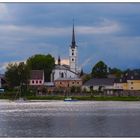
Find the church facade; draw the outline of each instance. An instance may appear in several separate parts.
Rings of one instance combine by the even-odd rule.
[[[58,64],[56,64],[54,69],[52,70],[51,77],[51,82],[54,82],[59,79],[68,79],[70,80],[74,78],[75,80],[78,79],[79,81],[79,77],[80,73],[78,69],[78,63],[77,65],[78,59],[78,48],[76,44],[75,38],[74,23],[73,25],[72,36],[72,40],[71,44],[69,48],[69,65],[61,65],[61,60],[59,55],[58,62]]]

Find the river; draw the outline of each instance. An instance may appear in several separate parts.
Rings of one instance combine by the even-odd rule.
[[[42,101],[18,102],[4,101],[0,100],[0,137],[140,137],[140,102],[135,102],[101,101],[76,101],[72,102],[56,101]]]

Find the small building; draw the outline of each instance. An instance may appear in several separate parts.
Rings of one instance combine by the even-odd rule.
[[[34,86],[44,85],[44,71],[42,70],[31,70],[30,76],[29,85]]]
[[[102,91],[106,89],[114,89],[114,82],[115,78],[95,78],[91,79],[89,81],[85,82],[83,86],[82,85],[82,90],[91,91],[91,90]]]
[[[116,80],[114,84],[114,86],[117,90],[118,87],[118,89],[129,90],[140,90],[140,74],[134,71],[130,71],[128,72],[123,75],[122,76],[122,77]]]
[[[114,82],[114,88],[117,89],[127,90],[128,89],[127,84],[127,80],[123,78],[118,78],[120,79],[116,79]]]
[[[76,87],[81,87],[82,85],[82,80],[79,78],[59,78],[54,81],[56,87],[59,88],[66,88],[75,86]]]

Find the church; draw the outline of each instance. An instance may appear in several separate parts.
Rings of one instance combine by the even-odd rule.
[[[67,80],[82,80],[78,77],[80,77],[80,73],[81,71],[78,67],[78,48],[76,44],[75,37],[74,25],[73,23],[72,36],[72,40],[71,44],[69,48],[69,65],[62,65],[61,62],[60,55],[58,58],[58,63],[54,66],[56,67],[52,70],[51,77],[51,82]]]

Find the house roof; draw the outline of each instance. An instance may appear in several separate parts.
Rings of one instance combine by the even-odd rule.
[[[115,80],[115,83],[126,83],[128,79],[129,80],[140,80],[140,73],[139,73],[135,71],[128,71],[130,72],[126,72],[126,73],[122,75],[122,77]]]
[[[91,86],[95,85],[93,86],[98,85],[113,85],[114,83],[115,78],[95,78],[91,79],[89,81],[85,82],[85,84],[83,85],[87,86]]]
[[[30,79],[43,79],[44,75],[44,71],[42,70],[32,70],[30,74],[31,74],[30,77]]]

